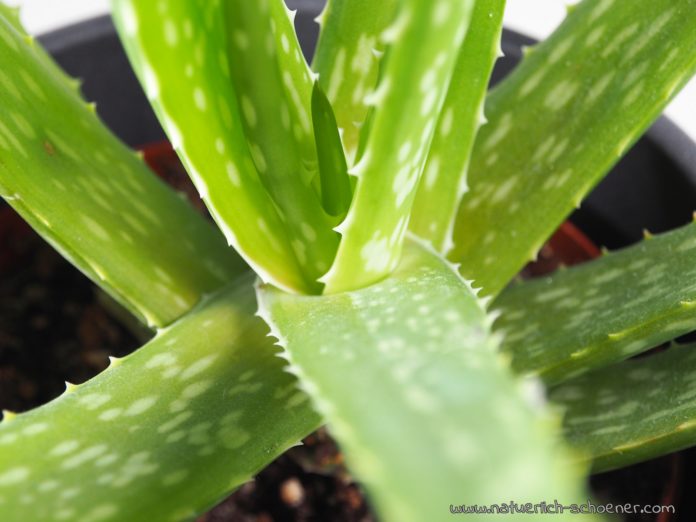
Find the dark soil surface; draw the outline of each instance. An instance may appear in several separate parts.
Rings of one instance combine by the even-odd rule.
[[[65,261],[37,236],[4,204],[0,209],[0,408],[20,412],[43,404],[62,393],[65,381],[80,383],[97,374],[107,366],[109,355],[124,356],[141,344],[109,311],[98,291],[84,276]],[[376,520],[367,507],[364,496],[345,469],[341,453],[323,429],[305,439],[303,446],[293,448],[260,473],[254,481],[244,486],[207,514],[200,517],[198,522],[257,521],[311,521],[368,522]],[[678,517],[649,514],[626,516],[625,520],[666,522],[670,520],[696,520],[688,507],[679,504],[687,469],[694,469],[694,451],[688,451],[621,470],[594,476],[592,487],[597,502],[620,504],[676,504]],[[180,165],[165,148],[153,147],[145,158],[160,171],[168,182],[189,195],[196,206],[204,211]],[[526,275],[534,275],[557,267],[558,240],[543,249],[539,265],[527,268]],[[587,245],[573,256],[587,256]]]
[[[303,446],[292,448],[262,472],[254,482],[248,483],[207,514],[199,518],[198,522],[253,522],[308,521],[357,522],[371,522],[376,520],[369,510],[362,492],[347,473],[343,463],[342,455],[323,428],[306,439]]]
[[[0,408],[20,412],[44,403],[61,394],[65,388],[65,381],[80,384],[107,367],[109,355],[123,356],[138,346],[134,337],[108,313],[99,301],[98,293],[91,283],[42,240],[9,208],[3,206],[0,210],[1,235],[0,242]]]

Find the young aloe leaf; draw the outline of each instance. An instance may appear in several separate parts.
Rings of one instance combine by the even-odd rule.
[[[420,182],[409,225],[410,230],[417,235],[430,241],[438,251],[448,252],[452,245],[452,229],[460,201],[466,190],[466,174],[475,137],[479,128],[485,121],[483,114],[483,104],[493,66],[500,53],[500,41],[505,0],[478,0],[475,5],[470,26],[460,52],[446,99],[441,112],[422,178]]]
[[[364,154],[350,172],[357,177],[356,191],[348,215],[337,229],[343,235],[333,266],[321,280],[326,284],[325,293],[338,292],[374,283],[390,273],[398,262],[413,201],[426,156],[453,71],[458,50],[465,36],[474,0],[408,0],[401,3],[394,23],[382,33],[382,41],[389,44],[379,84],[367,97],[366,102],[375,106]]]
[[[187,520],[204,511],[317,427],[319,420],[293,377],[280,370],[283,362],[276,356],[264,322],[254,316],[255,302],[250,276],[205,301],[134,354],[112,362],[109,369],[81,386],[70,385],[61,397],[40,408],[0,423],[0,507],[3,522],[38,520],[122,521]]]
[[[365,102],[365,96],[375,88],[377,82],[380,59],[385,47],[379,37],[392,21],[396,12],[397,0],[329,0],[324,12],[318,19],[321,29],[313,64],[314,68],[319,73],[319,81],[335,112],[338,124],[342,131],[343,144],[350,163],[355,160],[360,138],[361,127],[367,116],[369,107]]]
[[[696,329],[696,266],[693,259],[696,254],[696,222],[585,264],[555,273],[550,276],[518,284],[503,292],[495,303],[502,314],[495,327],[506,333],[503,349],[511,354],[513,368],[519,372],[537,374],[550,385],[587,370],[627,358]]]
[[[313,285],[303,275],[285,231],[286,227],[258,175],[242,122],[240,103],[237,98],[228,61],[226,21],[218,2],[175,0],[167,2],[141,2],[134,0],[112,0],[115,21],[128,55],[170,141],[179,154],[198,190],[227,239],[263,279],[290,290],[309,291]]]
[[[603,368],[563,384],[551,391],[551,399],[566,408],[565,431],[568,441],[586,454],[587,459],[592,461],[593,470],[598,472],[626,466],[685,448],[696,444],[696,346],[692,345],[674,345],[666,351]]]
[[[207,223],[181,198],[157,179],[136,156],[117,140],[96,118],[93,107],[81,100],[74,82],[68,83],[65,76],[42,50],[17,29],[17,24],[0,16],[0,194],[49,242],[70,261],[132,312],[152,326],[164,326],[190,309],[203,293],[216,289],[241,271],[244,265],[225,244],[217,231]],[[199,252],[207,253],[203,260]]]
[[[696,21],[694,0],[589,0],[578,4],[548,40],[530,51],[517,69],[489,95],[486,105],[486,113],[490,121],[480,132],[475,145],[470,170],[470,191],[464,196],[454,233],[455,246],[451,258],[462,262],[462,275],[475,280],[486,294],[497,294],[537,251],[560,223],[651,123],[696,70]]]
[[[339,236],[333,229],[335,222],[324,210],[311,182],[318,176],[318,169],[310,106],[313,87],[313,81],[306,63],[303,58],[283,0],[250,1],[246,0],[227,0],[223,12],[227,22],[229,60],[232,79],[242,111],[245,131],[254,162],[262,182],[280,210],[281,218],[287,227],[290,244],[311,287],[316,291],[322,289],[316,280],[328,270],[338,247]],[[277,45],[271,45],[275,37],[278,41]]]
[[[524,502],[541,498],[582,499],[573,469],[565,466],[564,455],[552,433],[553,422],[545,415],[539,389],[526,387],[514,379],[497,353],[495,338],[490,336],[488,317],[470,286],[439,256],[414,243],[407,243],[398,269],[382,282],[364,289],[327,296],[296,296],[263,285],[258,291],[260,312],[286,349],[290,371],[298,375],[303,386],[345,450],[348,462],[365,484],[384,520],[410,521],[443,520],[450,515],[448,506],[461,503],[499,503],[501,493]]]
[[[335,116],[330,103],[321,89],[319,83],[315,83],[312,96],[312,112],[321,183],[322,202],[325,210],[332,216],[344,217],[350,205],[352,197],[352,188],[348,173],[348,168]]]

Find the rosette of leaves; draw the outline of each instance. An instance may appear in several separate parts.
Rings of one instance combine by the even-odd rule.
[[[43,407],[16,416],[7,412],[0,426],[0,509],[4,520],[186,520],[207,509],[325,421],[344,449],[348,463],[384,520],[445,520],[452,505],[557,499],[565,504],[585,501],[584,471],[625,465],[696,442],[692,350],[685,346],[639,362],[621,361],[694,328],[696,228],[692,225],[562,273],[504,288],[562,221],[641,134],[696,70],[696,0],[584,0],[546,42],[530,50],[513,74],[489,94],[486,86],[499,49],[504,0],[330,0],[320,19],[321,35],[311,67],[300,53],[291,13],[281,0],[113,1],[114,17],[129,58],[160,121],[218,227],[206,222],[101,125],[77,88],[22,29],[15,12],[3,6],[0,13],[0,194],[53,246],[156,333],[145,346]],[[635,388],[659,375],[673,379],[672,392],[635,397]],[[562,422],[558,403],[568,411]]]

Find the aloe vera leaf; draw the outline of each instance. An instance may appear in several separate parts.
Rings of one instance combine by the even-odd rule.
[[[476,141],[469,172],[470,191],[463,198],[454,232],[455,247],[450,258],[462,262],[462,274],[484,288],[484,294],[496,295],[538,250],[560,223],[651,123],[696,70],[696,2],[692,0],[640,0],[629,2],[617,0],[588,0],[576,6],[548,40],[528,52],[519,67],[489,95],[485,106],[489,124],[483,127]]]
[[[35,59],[43,61],[43,66],[48,70],[50,74],[62,77],[67,84],[74,86],[79,84],[81,80],[68,76],[41,46],[36,44],[34,37],[29,34],[25,29],[22,24],[20,16],[21,8],[19,7],[10,6],[0,1],[0,16],[23,38],[25,42],[33,47]]]
[[[350,205],[352,197],[352,188],[348,173],[348,168],[335,116],[330,103],[317,81],[314,87],[312,97],[312,115],[317,152],[321,184],[322,203],[325,209],[330,215],[344,217]]]
[[[696,254],[696,223],[651,238],[631,247],[606,255],[599,259],[540,278],[515,285],[503,292],[495,303],[501,315],[494,328],[505,332],[503,347],[512,357],[512,366],[517,372],[537,374],[548,384],[553,384],[593,368],[606,365],[627,358],[696,329],[696,268],[693,261]]]
[[[229,242],[262,278],[288,290],[309,291],[312,285],[304,277],[285,233],[286,228],[274,204],[259,178],[245,134],[239,104],[233,87],[226,49],[226,24],[218,3],[186,0],[173,0],[169,2],[141,2],[133,0],[113,0],[113,14],[119,34],[132,64],[162,125],[213,217]]]
[[[56,249],[119,302],[151,326],[166,325],[192,307],[203,293],[217,288],[243,270],[243,264],[215,230],[173,191],[157,179],[137,156],[117,140],[95,117],[93,107],[81,100],[75,81],[70,84],[44,51],[16,29],[16,23],[0,18],[0,194]],[[200,258],[199,252],[206,252],[205,260]]]
[[[432,0],[410,0],[402,3],[395,20],[382,34],[383,42],[388,45],[381,80],[365,102],[375,106],[364,154],[350,172],[357,180],[354,197],[346,219],[336,228],[343,236],[334,263],[322,280],[326,285],[325,293],[339,292],[371,284],[390,274],[398,262],[413,201],[437,120],[455,64],[457,52],[465,36],[474,1]]]
[[[467,189],[467,170],[475,138],[480,126],[484,124],[483,105],[494,63],[500,54],[500,41],[505,0],[478,0],[475,5],[470,26],[459,54],[447,96],[441,112],[415,200],[409,225],[410,230],[417,235],[430,241],[437,250],[446,253],[452,248],[452,230],[460,201]]]
[[[385,48],[379,37],[393,20],[398,4],[397,0],[329,0],[324,11],[317,20],[321,27],[319,39],[314,57],[313,66],[319,75],[319,81],[334,110],[339,128],[341,128],[344,147],[350,164],[354,162],[360,140],[361,127],[367,117],[369,106],[364,103],[365,97],[377,85],[380,58]]]
[[[297,11],[288,9],[285,0],[268,0],[269,6],[269,14],[262,15],[270,18],[272,34],[275,39],[275,54],[278,68],[281,74],[281,83],[284,89],[292,122],[292,131],[303,159],[306,165],[306,175],[315,174],[317,167],[317,152],[312,127],[312,95],[316,76],[305,59],[295,29],[294,23]],[[229,16],[233,18],[239,17],[234,8],[228,7]],[[228,0],[228,6],[234,6],[235,1],[244,4],[243,0]],[[250,57],[257,57],[256,52],[251,52]],[[259,102],[267,104],[268,100],[264,99]],[[271,44],[264,42],[267,47]]]
[[[72,520],[129,521],[188,520],[207,509],[317,427],[320,421],[291,375],[281,371],[283,361],[277,357],[266,326],[254,313],[256,307],[251,276],[245,276],[206,300],[173,325],[159,332],[155,339],[130,356],[114,361],[106,371],[84,384],[70,387],[62,396],[44,406],[0,423],[0,508],[5,522]]]
[[[322,287],[315,281],[328,270],[335,255],[340,236],[332,229],[336,223],[324,210],[311,182],[318,176],[317,155],[313,133],[311,106],[313,83],[309,68],[303,58],[283,0],[267,0],[255,2],[237,0],[225,2],[223,12],[227,22],[228,40],[227,47],[232,78],[242,112],[245,131],[256,167],[262,182],[280,210],[282,220],[287,226],[290,244],[308,281],[312,282],[314,291],[319,291]],[[277,45],[272,44],[277,37]]]
[[[592,462],[593,471],[599,472],[626,466],[685,448],[696,444],[696,356],[696,345],[674,345],[667,350],[600,369],[558,386],[550,392],[551,399],[566,409],[564,429],[568,441],[584,453],[586,459]]]
[[[17,32],[23,35],[28,35],[21,23],[20,16],[20,7],[12,7],[4,3],[0,3],[0,16],[2,16],[6,23],[10,24]]]
[[[448,520],[450,504],[469,503],[486,504],[500,501],[500,493],[523,502],[539,498],[584,499],[573,470],[565,465],[566,455],[553,435],[554,424],[544,408],[539,388],[517,381],[497,353],[495,338],[490,335],[487,314],[471,288],[444,259],[416,243],[407,242],[399,267],[390,277],[371,287],[335,295],[301,296],[287,294],[266,285],[258,289],[259,312],[284,347],[290,371],[298,375],[300,383],[329,424],[330,429],[344,449],[348,463],[366,487],[384,520]]]

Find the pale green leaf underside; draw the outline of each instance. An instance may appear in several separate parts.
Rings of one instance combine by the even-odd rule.
[[[423,174],[418,189],[409,225],[410,230],[417,235],[428,240],[438,251],[447,252],[451,247],[452,228],[458,207],[466,188],[466,174],[475,137],[481,124],[485,121],[483,114],[483,104],[493,66],[500,52],[500,41],[505,0],[478,0],[475,5],[470,26],[459,54],[447,95],[438,122]]]
[[[367,116],[368,107],[364,102],[365,96],[376,87],[380,60],[378,56],[385,49],[379,37],[393,19],[396,10],[397,0],[329,0],[324,12],[319,18],[321,30],[314,58],[313,67],[319,75],[319,81],[333,107],[338,125],[342,130],[343,143],[350,162],[354,161],[360,139],[360,129]]]
[[[685,448],[696,444],[696,345],[674,345],[665,351],[604,368],[563,384],[551,391],[551,399],[567,409],[564,424],[565,433],[569,442],[584,452],[597,472],[626,466]]]
[[[587,370],[627,358],[696,329],[696,223],[684,227],[576,267],[557,272],[550,276],[521,283],[505,291],[495,302],[502,315],[495,325],[496,330],[505,331],[503,349],[512,355],[512,366],[517,372],[537,374],[550,385]]]
[[[541,498],[578,499],[581,491],[553,436],[553,423],[544,414],[538,401],[525,401],[524,388],[507,370],[489,333],[487,317],[471,289],[445,261],[416,243],[408,242],[400,264],[390,277],[371,287],[346,293],[317,297],[289,295],[264,285],[258,290],[260,311],[286,348],[290,365],[346,452],[348,462],[364,484],[385,520],[450,520],[449,504],[499,502],[501,493],[524,502]]]
[[[225,20],[218,3],[199,0],[174,0],[167,2],[141,2],[133,0],[113,0],[115,22],[132,64],[163,126],[203,199],[228,240],[261,277],[281,287],[294,290],[308,290],[308,284],[301,272],[276,207],[259,178],[244,131],[240,107],[233,86],[226,48],[227,38]]]
[[[0,508],[3,522],[49,521],[60,520],[138,522],[187,520],[208,508],[318,426],[319,421],[293,377],[283,371],[264,322],[253,315],[256,306],[250,277],[246,277],[207,300],[132,355],[118,361],[100,375],[42,407],[0,424]]]
[[[76,266],[144,321],[155,327],[167,324],[191,308],[203,293],[217,288],[241,271],[242,263],[215,229],[207,224],[185,201],[156,178],[136,156],[110,134],[79,95],[76,86],[68,81],[42,50],[17,31],[14,23],[0,18],[0,193],[39,233]],[[206,252],[205,260],[200,258],[200,252]]]
[[[326,283],[325,292],[332,293],[369,285],[388,275],[397,265],[418,183],[455,64],[457,53],[466,33],[474,0],[409,0],[401,3],[395,21],[382,35],[382,40],[388,43],[379,84],[368,96],[368,102],[374,106],[364,152],[350,172],[358,178],[353,200],[347,216],[338,228],[342,236],[334,264],[321,281]]]
[[[576,6],[550,38],[531,51],[516,70],[488,96],[485,110],[490,123],[482,128],[476,141],[469,172],[470,191],[464,196],[455,227],[453,259],[461,261],[463,275],[476,281],[486,294],[497,294],[538,250],[559,224],[650,124],[696,70],[696,0],[587,0]]]

